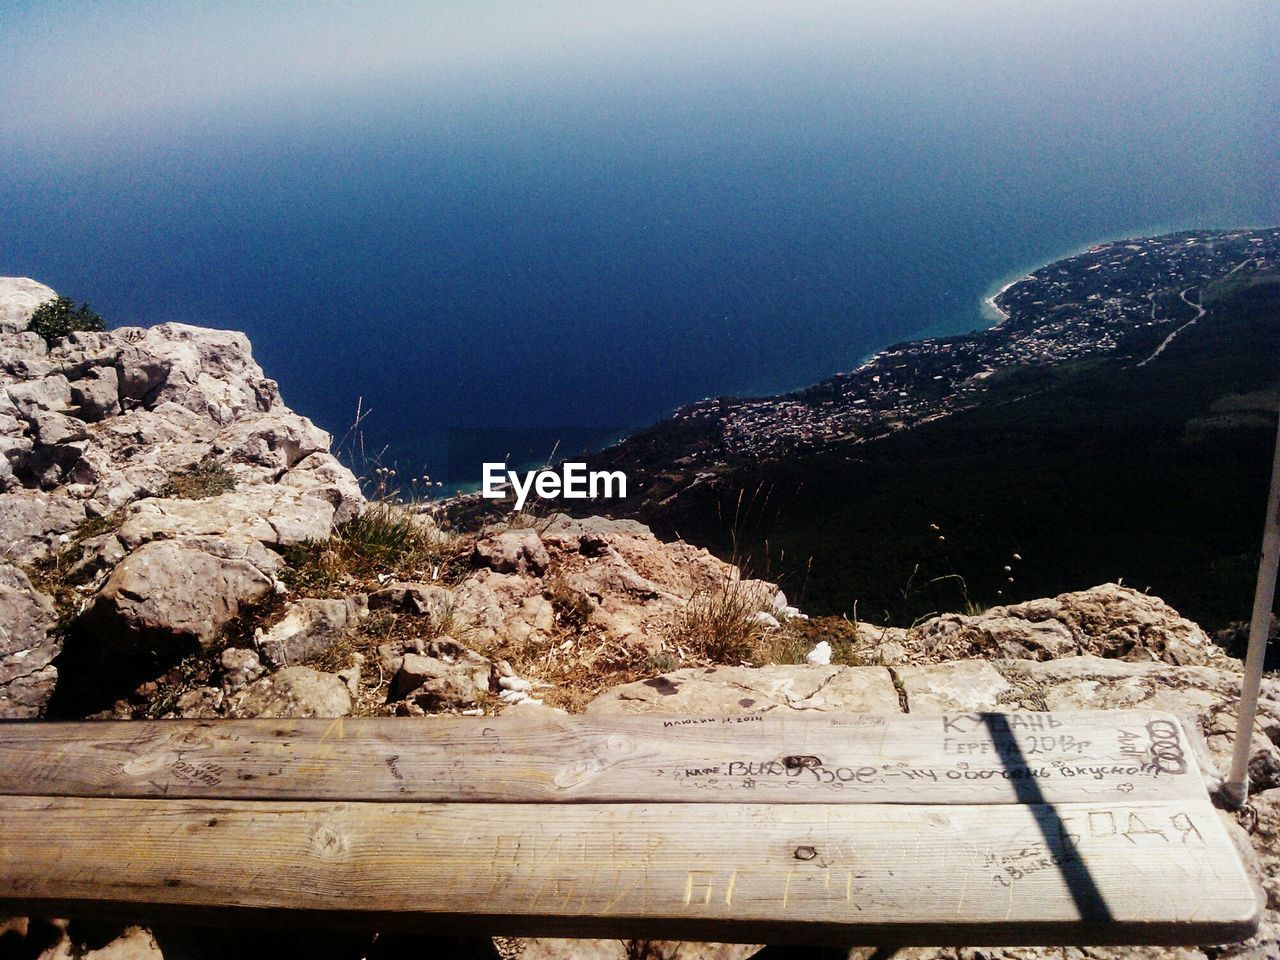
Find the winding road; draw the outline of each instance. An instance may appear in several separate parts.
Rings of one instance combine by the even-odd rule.
[[[1202,305],[1203,293],[1200,297],[1200,303],[1190,301],[1187,296],[1188,292],[1197,287],[1193,286],[1181,291],[1179,295],[1181,300],[1188,305],[1196,309],[1197,315],[1171,332],[1158,346],[1153,353],[1135,366],[1141,368],[1157,358],[1181,332],[1192,326],[1205,315],[1206,311]],[[1224,280],[1232,275],[1252,261],[1247,259],[1234,267],[1219,280]],[[1155,298],[1152,294],[1152,317],[1155,318]]]

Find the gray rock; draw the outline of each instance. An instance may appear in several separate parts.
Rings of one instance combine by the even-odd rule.
[[[687,668],[608,690],[586,706],[586,713],[600,715],[659,713],[709,716],[796,710],[900,713],[899,697],[890,673],[886,668],[800,665],[773,665],[756,668],[744,667]]]
[[[259,678],[266,672],[256,652],[246,648],[227,648],[219,655],[219,664],[221,668],[223,691],[228,694],[237,692]]]
[[[0,557],[23,563],[29,563],[45,555],[53,548],[60,545],[59,541],[64,535],[68,536],[87,518],[84,503],[69,496],[64,492],[52,493],[20,486],[0,496]]]
[[[0,563],[0,718],[29,718],[37,716],[51,694],[58,674],[51,662],[60,650],[60,644],[51,633],[57,619],[52,599],[34,588],[25,573],[10,564]]]
[[[55,411],[38,411],[33,413],[30,419],[33,438],[38,446],[50,447],[86,439],[89,435],[85,424],[77,419]]]
[[[489,690],[491,666],[488,660],[458,644],[450,638],[441,638],[428,646],[428,655],[407,653],[401,658],[399,668],[392,681],[390,695],[391,700],[409,699],[426,711],[462,709],[474,706],[481,694]]]
[[[186,691],[179,696],[172,712],[172,716],[193,719],[210,719],[222,716],[222,709],[225,699],[224,689],[210,686],[199,686]]]
[[[282,486],[301,489],[316,497],[325,501],[333,508],[333,524],[343,524],[349,522],[364,510],[365,499],[355,476],[330,453],[323,451],[316,451],[306,456],[287,471],[280,481]]]
[[[70,384],[66,377],[60,374],[55,374],[12,384],[5,388],[9,399],[20,416],[29,419],[38,413],[51,411],[62,412],[71,406]]]
[[[322,672],[303,666],[293,666],[261,678],[227,700],[227,714],[233,717],[295,718],[312,717],[339,717],[348,715],[352,707],[352,698],[346,682],[340,676]]]
[[[258,635],[256,642],[260,651],[269,664],[277,667],[301,663],[327,650],[349,633],[368,609],[360,596],[341,599],[302,599],[289,605],[282,619]]]
[[[332,528],[333,511],[329,504],[304,492],[275,485],[254,485],[205,499],[149,498],[135,504],[117,534],[121,542],[131,549],[154,540],[213,536],[255,540],[261,543],[285,546],[327,537]]]
[[[329,453],[330,436],[305,418],[284,410],[274,410],[269,413],[252,413],[228,423],[216,436],[213,443],[213,452],[228,462],[258,468],[264,477],[281,475],[314,453]]]
[[[929,714],[956,711],[998,710],[1003,700],[1014,688],[990,663],[980,660],[964,660],[944,663],[913,666],[899,666],[894,669],[905,695],[908,712]]]
[[[119,376],[115,367],[97,367],[89,370],[86,376],[70,384],[70,401],[77,409],[78,416],[87,422],[97,422],[120,413],[120,393]]]
[[[550,564],[550,557],[537,532],[532,529],[516,529],[502,532],[479,541],[475,548],[475,558],[477,563],[501,573],[516,573],[540,576]]]
[[[178,645],[195,640],[202,648],[211,644],[223,627],[238,614],[243,606],[260,600],[274,589],[274,573],[281,565],[281,561],[255,541],[181,541],[151,541],[133,552],[117,566],[83,618],[85,625],[106,642]]]
[[[32,279],[23,277],[0,277],[0,333],[16,333],[26,330],[36,308],[45,302],[56,298],[57,294],[53,289]]]
[[[386,610],[417,615],[443,618],[453,602],[449,591],[437,585],[416,582],[394,581],[382,588],[370,594],[368,598],[368,606],[370,610]]]

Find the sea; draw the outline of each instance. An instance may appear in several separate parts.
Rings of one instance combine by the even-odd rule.
[[[1014,277],[1100,240],[1181,230],[1280,223],[1274,8],[1262,3],[832,4],[474,5],[483,22],[463,4],[420,5],[412,26],[323,23],[309,58],[307,13],[269,23],[287,56],[233,42],[241,23],[164,21],[187,48],[128,31],[129,5],[113,5],[118,21],[65,22],[66,10],[0,13],[0,42],[17,53],[0,76],[0,275],[29,275],[92,307],[114,325],[178,321],[242,330],[289,405],[333,433],[345,456],[367,476],[379,465],[438,494],[478,478],[484,460],[526,462],[608,442],[704,397],[784,392],[849,368],[893,342],[968,331],[993,322],[982,300]]]

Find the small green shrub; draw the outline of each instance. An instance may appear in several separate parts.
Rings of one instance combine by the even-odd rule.
[[[78,331],[102,331],[106,329],[104,320],[85,303],[76,308],[73,301],[65,297],[57,297],[38,306],[33,313],[28,329],[39,334],[48,342]]]

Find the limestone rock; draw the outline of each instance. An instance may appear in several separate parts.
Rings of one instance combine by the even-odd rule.
[[[99,930],[85,941],[76,935],[76,924],[63,929],[61,939],[40,954],[39,960],[164,960],[163,952],[149,929],[136,926],[127,926],[118,934],[105,942]]]
[[[80,419],[91,423],[100,421],[120,412],[120,393],[119,374],[115,367],[90,368],[86,376],[70,384],[70,399],[75,408]]]
[[[233,464],[240,464],[263,475],[282,474],[314,453],[328,453],[330,440],[328,434],[316,427],[307,419],[286,411],[273,411],[250,414],[230,422],[213,439],[213,452]]]
[[[426,711],[464,709],[475,705],[480,695],[490,690],[491,664],[487,659],[459,644],[451,638],[441,637],[427,644],[423,653],[406,653],[400,658],[398,668],[391,684],[390,699],[395,700],[408,699]]]
[[[327,502],[297,490],[258,485],[225,493],[206,499],[149,498],[135,504],[116,536],[130,550],[153,540],[212,536],[251,539],[267,544],[285,546],[326,537],[333,526],[333,510]]]
[[[756,668],[744,667],[687,668],[611,689],[587,705],[586,713],[597,715],[656,713],[702,716],[794,710],[894,713],[900,711],[899,698],[889,671],[885,668],[799,665],[789,666],[773,665]]]
[[[228,424],[245,413],[270,410],[278,397],[278,391],[273,381],[268,381],[252,358],[249,341],[242,333],[196,327],[177,323],[165,323],[143,331],[126,333],[127,341],[118,358],[122,396],[152,406],[168,401],[176,403],[219,424]]]
[[[900,682],[906,699],[908,712],[929,714],[955,711],[962,712],[998,709],[1004,697],[1014,688],[990,663],[980,660],[964,660],[946,663],[896,667],[895,672]]]
[[[303,666],[292,666],[261,678],[228,699],[228,715],[234,717],[292,718],[315,717],[339,717],[348,715],[352,707],[352,698],[346,682],[340,676],[322,672]]]
[[[245,536],[278,546],[327,536],[335,524],[357,516],[364,502],[355,478],[328,453],[329,436],[282,405],[275,385],[254,361],[243,334],[166,323],[148,330],[133,328],[71,334],[49,346],[36,334],[0,332],[0,493],[0,555],[26,563],[55,550],[86,516],[104,516],[122,507],[156,497],[171,475],[213,456],[231,467],[240,483],[234,499],[209,507],[141,508],[130,533],[130,550],[151,538],[189,536]],[[149,513],[155,527],[151,535],[144,532]]]
[[[1219,651],[1197,624],[1182,617],[1160,599],[1117,584],[1105,584],[1088,590],[1062,594],[1050,600],[1037,600],[1007,608],[1010,616],[1037,623],[1053,620],[1068,626],[1082,653],[1128,660],[1159,660],[1175,664],[1209,664],[1223,661]]]
[[[1280,788],[1252,794],[1247,803],[1256,816],[1256,826],[1254,832],[1254,847],[1259,857],[1260,879],[1267,898],[1267,910],[1280,912]]]
[[[701,549],[681,542],[661,543],[643,523],[594,517],[580,520],[557,514],[535,535],[547,552],[549,564],[541,573],[541,590],[567,601],[587,619],[587,632],[603,641],[653,651],[658,649],[680,618],[691,597],[738,583],[738,571]],[[481,559],[482,563],[498,565],[481,570],[456,594],[472,614],[475,629],[485,636],[528,636],[545,628],[535,621],[543,616],[527,599],[536,591],[518,588],[503,577],[521,577],[531,583],[531,574],[503,573],[496,568],[519,570],[519,559]],[[761,609],[772,612],[778,587],[760,581]],[[541,564],[540,556],[533,563],[523,560],[531,571]],[[506,603],[503,593],[518,605]],[[523,535],[534,531],[514,531]]]
[[[1009,606],[995,606],[978,615],[946,614],[931,619],[902,634],[875,642],[881,663],[941,662],[975,657],[1050,660],[1083,653],[1131,661],[1154,660],[1183,665],[1222,665],[1225,657],[1197,625],[1181,617],[1162,600],[1116,584],[1104,584],[1094,588]]]
[[[12,384],[6,388],[7,395],[14,408],[21,417],[29,419],[42,412],[61,412],[71,407],[71,394],[69,380],[59,373]]]
[[[47,701],[57,680],[57,670],[51,663],[61,647],[51,633],[56,619],[52,600],[34,588],[25,573],[10,564],[0,563],[0,719],[35,718]]]
[[[361,596],[339,599],[303,599],[290,604],[283,618],[255,638],[258,647],[266,661],[273,666],[284,666],[301,663],[326,651],[345,636],[368,610]]]
[[[370,594],[368,598],[369,610],[386,610],[442,619],[451,607],[452,601],[449,591],[437,585],[413,582],[395,581]]]
[[[232,648],[224,649],[218,658],[221,669],[223,691],[228,694],[237,692],[263,675],[265,671],[257,653],[249,648]]]
[[[221,627],[238,615],[243,606],[260,600],[274,589],[274,573],[283,562],[255,541],[163,540],[145,544],[125,558],[112,573],[85,616],[85,624],[105,641],[168,645],[193,641],[203,647],[214,641]]]
[[[477,563],[488,567],[500,573],[516,573],[540,576],[550,564],[550,557],[537,532],[532,529],[515,529],[504,531],[482,539],[476,544],[475,555]]]
[[[48,553],[51,547],[59,545],[61,537],[68,535],[87,518],[84,502],[66,495],[23,487],[18,487],[0,496],[0,556],[17,562],[29,563]]]
[[[0,333],[17,333],[26,330],[36,308],[45,302],[56,298],[57,294],[53,289],[30,278],[18,277],[0,277]]]
[[[345,524],[360,514],[364,507],[365,500],[355,476],[331,454],[325,451],[316,451],[306,456],[287,471],[279,482],[283,487],[301,489],[313,497],[326,501],[333,509],[332,523]]]

